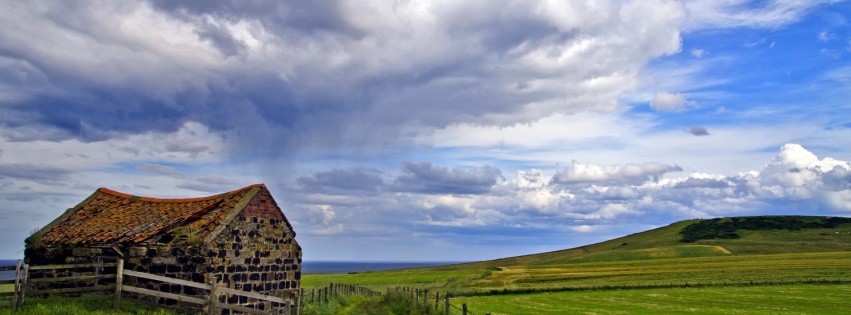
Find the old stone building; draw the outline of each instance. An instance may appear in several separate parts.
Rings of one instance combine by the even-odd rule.
[[[258,184],[213,196],[185,199],[162,199],[134,196],[101,188],[26,240],[25,261],[31,265],[98,262],[123,258],[127,269],[151,273],[198,282],[209,283],[214,277],[220,285],[240,290],[280,296],[290,294],[299,288],[301,272],[301,249],[295,239],[295,232],[265,186]],[[153,283],[139,283],[154,290],[169,291]]]

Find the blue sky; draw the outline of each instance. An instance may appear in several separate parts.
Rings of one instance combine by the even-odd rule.
[[[264,182],[296,230],[306,260],[361,260],[454,261],[490,259],[580,246],[692,218],[766,214],[851,215],[851,24],[851,4],[846,1],[477,1],[372,1],[367,4],[344,1],[212,1],[179,3],[154,1],[60,2],[0,1],[0,188],[0,258],[22,257],[23,239],[101,187],[141,196],[182,198],[212,195]]]

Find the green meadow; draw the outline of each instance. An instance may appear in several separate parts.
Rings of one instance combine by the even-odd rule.
[[[455,304],[466,303],[474,313],[513,314],[555,314],[568,313],[591,314],[695,313],[710,314],[844,314],[851,304],[845,301],[851,287],[851,223],[845,218],[797,217],[756,217],[682,221],[660,228],[600,243],[559,251],[479,262],[438,267],[338,275],[303,275],[302,284],[308,291],[331,283],[358,284],[381,290],[402,287],[424,289],[451,294]]]
[[[494,315],[505,314],[847,314],[851,306],[851,285],[794,285],[739,287],[712,287],[690,288],[562,292],[509,295],[470,297],[457,298],[454,303],[466,303],[477,314],[489,312]]]

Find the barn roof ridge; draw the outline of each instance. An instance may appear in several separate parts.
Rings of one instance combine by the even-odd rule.
[[[192,202],[208,200],[212,200],[220,198],[224,195],[231,194],[256,187],[261,188],[266,188],[262,182],[257,184],[254,184],[228,192],[202,197],[180,198],[161,198],[142,196],[133,195],[116,191],[105,187],[98,188],[97,192],[99,192],[117,197],[128,199],[136,198],[140,201],[153,202],[172,202],[176,203],[185,202]]]
[[[205,197],[167,199],[132,195],[105,188],[99,188],[90,196],[36,233],[44,241],[51,243],[78,244],[141,243],[153,242],[158,243],[163,241],[162,235],[174,235],[182,233],[197,233],[203,241],[207,236],[220,234],[221,226],[231,221],[235,210],[240,210],[260,191],[269,191],[264,184],[254,184],[236,190]]]

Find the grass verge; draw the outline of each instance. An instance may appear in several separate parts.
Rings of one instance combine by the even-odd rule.
[[[180,315],[184,314],[170,310],[156,308],[140,304],[129,302],[122,302],[120,309],[113,309],[113,303],[110,299],[109,301],[82,301],[44,304],[26,303],[22,308],[14,312],[8,307],[0,307],[0,315],[42,315],[46,314],[77,315],[159,315]]]

